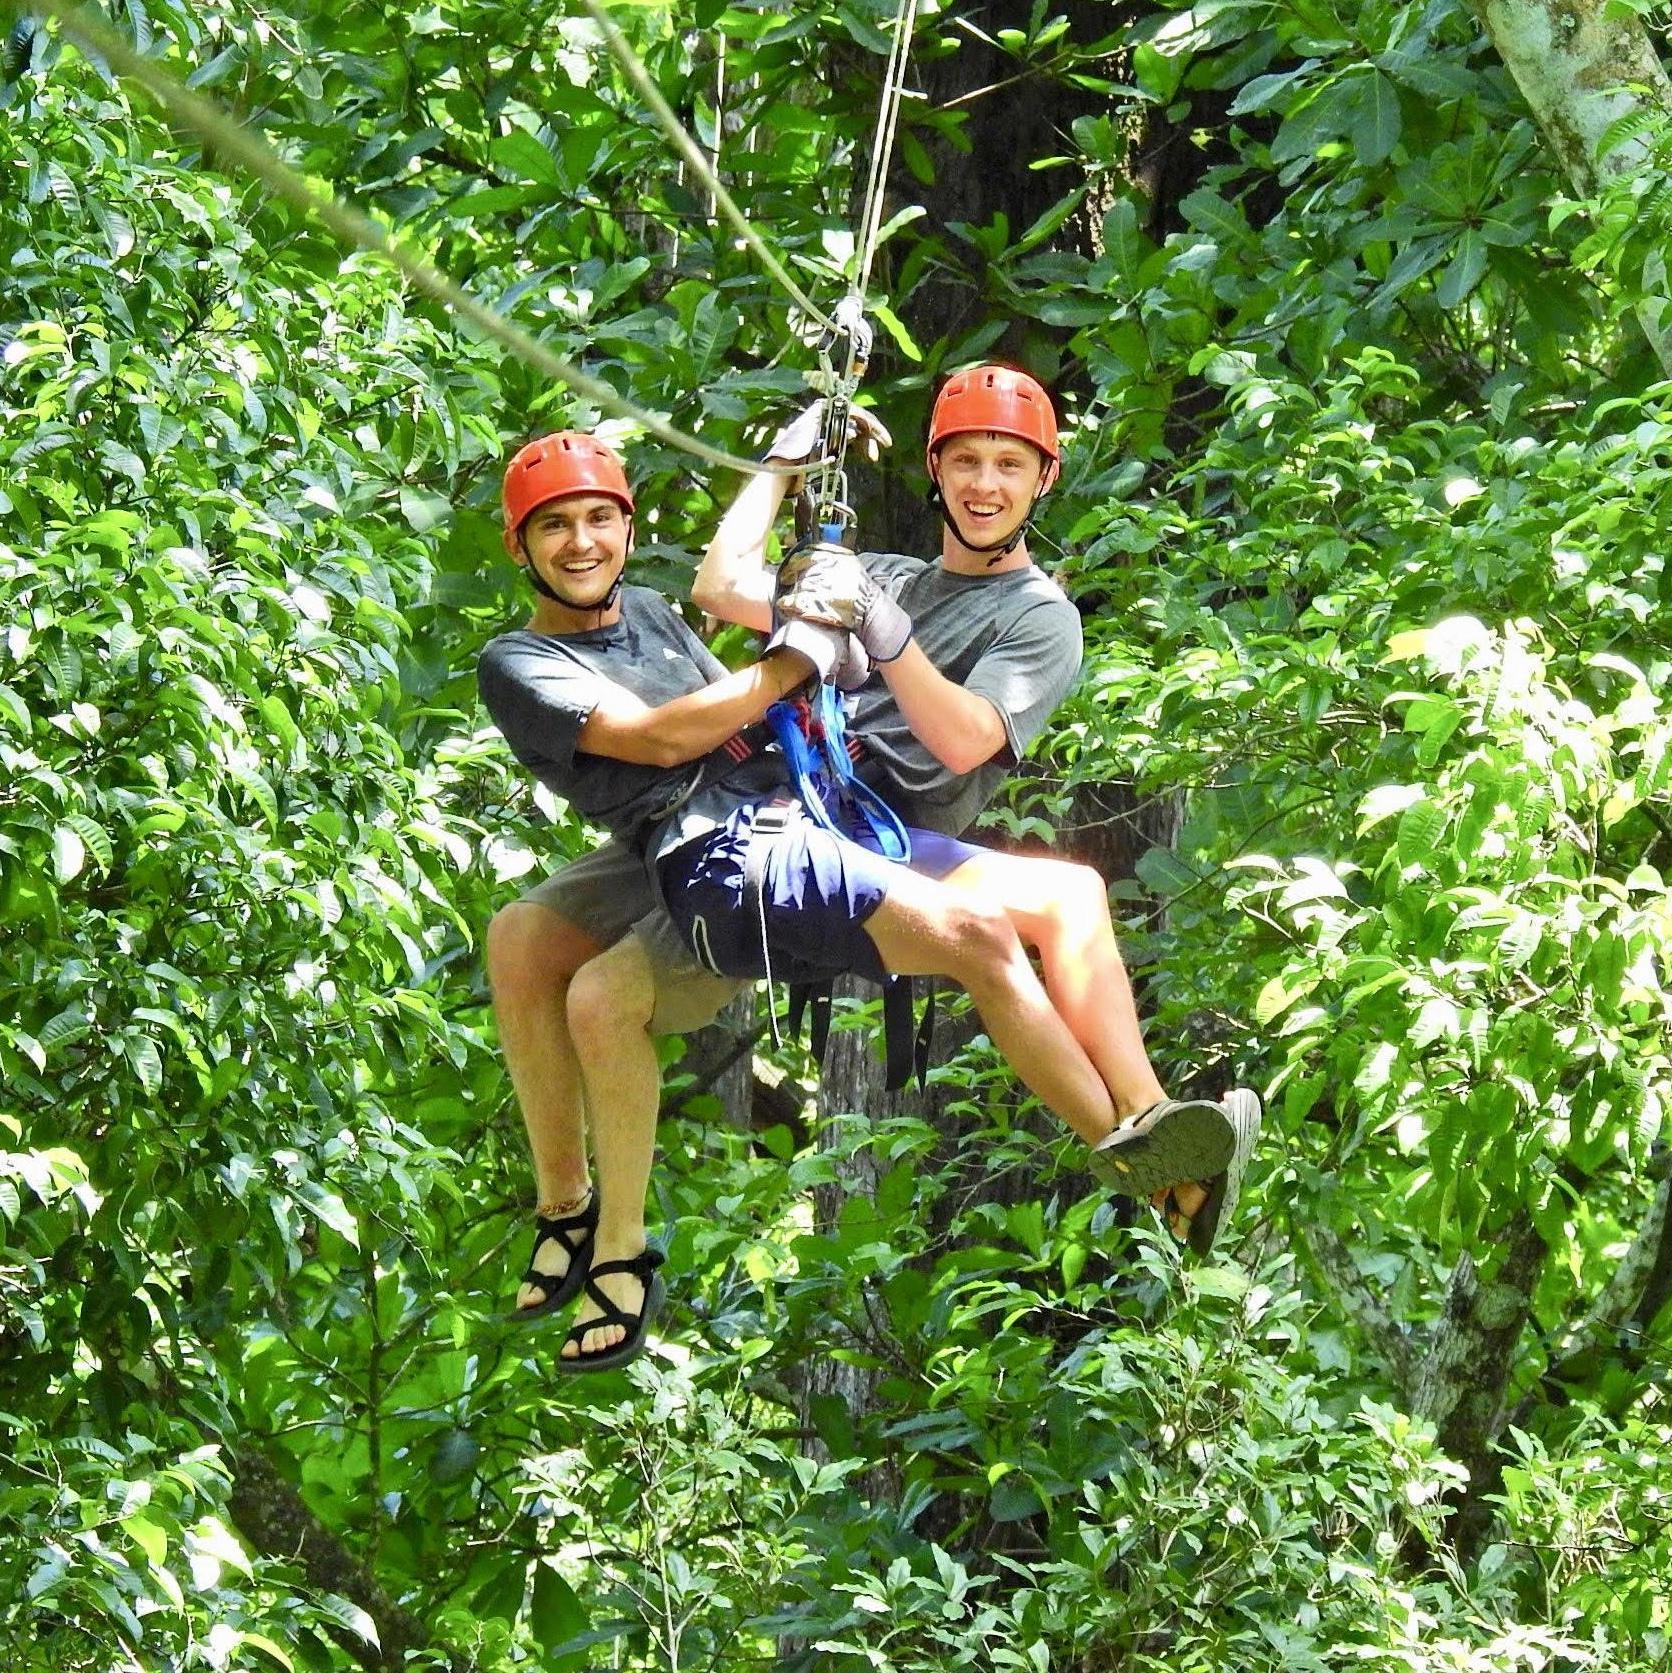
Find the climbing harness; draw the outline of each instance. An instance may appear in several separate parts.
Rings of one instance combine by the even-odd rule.
[[[765,718],[788,763],[795,796],[807,818],[846,840],[858,841],[898,864],[911,863],[910,835],[886,800],[856,775],[841,697],[832,685],[821,684],[815,697],[781,701],[770,708]],[[771,845],[788,830],[795,816],[795,804],[785,799],[759,807],[752,825],[743,870],[745,900],[758,925],[774,1045],[782,1046],[784,1034],[798,1035],[805,1017],[811,1018],[810,1051],[821,1064],[827,1048],[832,1004],[831,982],[790,983],[783,1031],[770,992],[772,976],[765,907],[765,876]],[[886,1089],[899,1090],[915,1073],[921,1085],[925,1077],[934,1023],[935,991],[928,983],[922,1021],[914,1030],[914,983],[911,977],[889,976],[883,983]]]
[[[845,712],[835,686],[821,683],[816,699],[798,698],[776,702],[767,711],[766,720],[785,755],[795,792],[814,822],[835,834],[850,838],[863,827],[883,857],[905,865],[911,860],[910,837],[901,821],[880,795],[855,775],[847,740]],[[843,818],[840,824],[832,814],[832,807]]]
[[[814,698],[798,697],[773,703],[764,718],[785,759],[795,800],[779,799],[758,807],[751,825],[743,869],[744,900],[757,921],[764,977],[770,987],[773,979],[765,905],[765,877],[771,845],[791,827],[797,801],[806,818],[842,839],[861,841],[867,833],[877,852],[899,864],[909,864],[912,849],[906,828],[881,796],[855,776],[847,742],[845,714],[836,687],[823,682]],[[769,1011],[775,1047],[784,1043],[769,995]]]

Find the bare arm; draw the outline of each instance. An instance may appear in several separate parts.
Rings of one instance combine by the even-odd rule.
[[[913,639],[898,657],[879,666],[912,732],[944,766],[957,775],[972,772],[1007,745],[1007,732],[998,710],[988,698],[970,691],[941,675]]]
[[[691,600],[707,614],[764,632],[771,631],[775,577],[765,562],[766,542],[786,494],[800,489],[801,476],[756,476],[747,480],[722,519],[700,565],[692,587]],[[793,465],[806,463],[817,450],[824,405],[822,399],[808,408],[776,435],[766,463]],[[849,413],[850,435],[859,437],[872,459],[892,441],[886,428],[873,414],[855,407]]]
[[[692,586],[691,599],[704,613],[765,632],[771,629],[774,576],[765,562],[766,541],[790,483],[782,476],[756,476],[748,479],[722,518],[700,564]]]
[[[770,705],[804,684],[811,670],[807,659],[794,652],[780,651],[717,682],[653,708],[621,687],[611,684],[579,730],[578,750],[637,764],[673,767],[702,757],[743,728],[761,719]]]

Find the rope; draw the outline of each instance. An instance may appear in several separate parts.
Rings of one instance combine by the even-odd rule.
[[[834,329],[834,322],[802,291],[783,265],[759,237],[719,179],[707,156],[682,126],[628,42],[598,0],[580,0],[584,8],[600,30],[612,55],[646,104],[674,148],[691,167],[720,210],[768,272],[807,315],[827,329]]]
[[[279,198],[323,223],[339,240],[386,259],[418,290],[443,305],[546,377],[564,384],[608,412],[629,419],[677,449],[715,465],[753,475],[799,475],[807,466],[775,467],[748,460],[712,446],[636,406],[466,292],[433,265],[396,244],[381,225],[306,180],[257,135],[208,100],[189,90],[175,75],[131,48],[121,36],[72,0],[33,0],[33,9],[53,17],[82,50],[102,56],[120,74],[144,87],[179,124],[228,155]],[[0,0],[10,10],[12,0]]]
[[[870,353],[871,331],[864,319],[865,300],[882,220],[887,175],[892,156],[904,86],[905,72],[919,0],[901,0],[902,9],[896,13],[861,215],[854,283],[836,310],[835,344],[820,347],[820,357],[832,385],[826,411],[822,450],[829,456],[822,466],[809,467],[817,522],[827,527],[851,520],[844,465],[849,436],[848,416]],[[845,347],[844,363],[839,371],[828,362],[829,347]]]
[[[862,297],[866,293],[881,223],[887,174],[897,129],[898,114],[903,95],[905,69],[915,25],[918,0],[903,0],[903,10],[896,14],[894,37],[885,73],[877,133],[873,149],[861,222],[860,253],[855,291]]]

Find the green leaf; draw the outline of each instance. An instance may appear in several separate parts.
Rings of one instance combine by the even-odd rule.
[[[57,826],[52,835],[53,869],[55,880],[61,884],[70,882],[82,871],[86,860],[86,848],[83,838],[69,822]]]
[[[1179,209],[1189,224],[1208,234],[1223,246],[1235,246],[1244,243],[1250,237],[1250,230],[1240,211],[1216,192],[1204,187],[1191,193],[1180,201]]]
[[[101,872],[108,872],[113,864],[114,854],[111,840],[105,829],[87,816],[79,813],[69,813],[64,816],[63,825],[75,833],[95,859]]]
[[[1150,247],[1139,228],[1137,207],[1131,198],[1122,197],[1105,215],[1103,223],[1103,241],[1105,252],[1112,260],[1119,275],[1129,282],[1136,278],[1139,267]]]
[[[354,1248],[360,1248],[360,1230],[358,1221],[339,1195],[311,1185],[299,1194],[299,1201]]]
[[[548,1561],[542,1560],[536,1563],[530,1608],[530,1628],[537,1642],[550,1653],[559,1645],[588,1631],[590,1618],[574,1590]]]
[[[129,1035],[124,1038],[125,1054],[133,1068],[143,1090],[149,1096],[155,1096],[161,1089],[163,1082],[163,1064],[158,1045],[147,1035]]]
[[[1034,1483],[1021,1471],[1013,1469],[1001,1477],[992,1489],[990,1496],[990,1513],[995,1521],[1001,1523],[1018,1521],[1038,1513],[1044,1509],[1044,1501]]]
[[[513,128],[510,132],[496,139],[489,150],[493,164],[499,170],[539,184],[554,187],[562,185],[563,177],[556,160],[546,146],[537,136],[522,128]]]
[[[1396,846],[1399,859],[1405,865],[1423,864],[1432,858],[1440,837],[1447,825],[1444,810],[1431,800],[1425,798],[1410,805],[1400,817],[1397,832]]]
[[[150,1563],[159,1568],[163,1565],[167,1557],[168,1539],[165,1530],[147,1517],[136,1515],[123,1519],[121,1526],[142,1550]]]
[[[19,740],[27,738],[30,732],[32,723],[30,711],[21,696],[9,685],[0,684],[0,712],[10,719]]]
[[[880,300],[872,304],[871,313],[884,327],[896,345],[907,358],[920,364],[924,356],[905,325],[898,317],[890,306]]]
[[[1372,167],[1384,161],[1391,153],[1401,134],[1401,113],[1397,87],[1385,76],[1373,69],[1368,76],[1357,78],[1361,84],[1352,130],[1359,162],[1366,167]]]
[[[1436,285],[1435,297],[1440,306],[1449,309],[1459,306],[1477,287],[1486,269],[1488,252],[1487,242],[1476,228],[1467,228],[1457,240],[1455,255]]]
[[[294,1673],[294,1664],[288,1653],[273,1640],[264,1634],[240,1630],[237,1636],[240,1647],[246,1646],[262,1653],[288,1673]]]
[[[319,1608],[341,1627],[368,1645],[380,1648],[380,1641],[375,1621],[364,1609],[339,1595],[327,1593],[319,1599]]]

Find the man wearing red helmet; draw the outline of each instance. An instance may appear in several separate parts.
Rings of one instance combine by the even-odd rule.
[[[759,923],[743,911],[747,854],[764,806],[786,783],[782,758],[759,754],[739,765],[734,733],[808,672],[798,661],[785,673],[790,648],[828,678],[846,643],[845,633],[798,620],[778,628],[761,665],[727,676],[658,594],[620,585],[631,536],[632,497],[615,456],[591,437],[548,436],[520,452],[506,472],[505,545],[541,595],[529,627],[496,637],[480,659],[482,697],[520,761],[655,873],[680,937],[671,950],[657,929],[638,925],[640,961],[679,987],[690,950],[712,974],[759,975],[765,952],[788,974],[941,974],[970,991],[990,1034],[1019,1076],[1091,1146],[1110,1139],[1117,1111],[1110,1089],[1042,989],[1004,907],[930,880],[968,868],[982,852],[927,829],[913,834],[920,876],[812,823],[791,804],[754,899]],[[660,1255],[645,1243],[642,1216],[657,1114],[657,1062],[648,1042],[656,998],[599,1007],[582,970],[567,998],[567,1014],[503,1004],[503,962],[490,945],[490,964],[507,1052],[542,1180],[536,1242],[528,1315],[559,1307],[584,1286],[590,1299],[559,1360],[564,1369],[614,1365],[636,1353],[661,1302]],[[1218,1157],[1230,1146],[1217,1105],[1155,1105],[1146,1118],[1168,1152]],[[579,1120],[582,1092],[590,1109],[599,1193],[552,1200],[563,1168],[585,1180]],[[561,1041],[543,1060],[526,1054],[540,1023]],[[1115,1166],[1143,1176],[1142,1143]],[[884,644],[887,611],[874,611],[871,642]],[[557,1090],[570,1112],[554,1123],[549,1101]],[[542,1069],[567,1086],[534,1086]]]
[[[539,596],[527,627],[495,637],[482,652],[478,676],[483,699],[522,765],[630,849],[658,833],[668,843],[782,783],[782,770],[739,743],[739,734],[814,672],[827,678],[846,637],[823,630],[774,643],[760,662],[735,674],[724,669],[659,593],[622,584],[632,540],[633,497],[619,457],[597,438],[568,431],[531,441],[510,460],[503,484],[504,544]],[[555,1096],[579,1109],[580,1079],[561,1014],[548,1006],[543,1017],[501,1010],[502,1037],[527,1124],[540,1195],[536,1241],[572,1251],[588,1242],[597,1219],[596,1201],[571,1201],[574,1171],[586,1172],[579,1136],[546,1118],[546,1103]],[[707,1019],[736,988],[696,966],[670,932],[647,952],[679,998],[658,1022],[672,1028]],[[607,1135],[594,1151],[602,1186],[623,1199],[631,1194],[639,1160]],[[578,1292],[586,1269],[578,1263],[545,1288],[542,1308],[560,1306]],[[649,1289],[654,1268],[643,1256],[620,1267]]]
[[[1054,407],[1040,383],[1016,368],[988,365],[954,373],[944,382],[931,411],[924,460],[944,527],[940,560],[823,549],[783,593],[765,562],[766,539],[790,484],[782,477],[759,477],[745,484],[719,527],[693,585],[693,600],[719,618],[767,630],[775,619],[797,616],[850,627],[881,675],[857,692],[850,724],[859,775],[888,798],[908,824],[952,834],[967,830],[1077,680],[1082,653],[1079,613],[1032,559],[1025,539],[1032,512],[1060,474],[1060,448]],[[1181,1106],[1166,1096],[1150,1064],[1101,879],[1090,866],[976,848],[968,862],[944,880],[962,891],[1003,902],[1022,941],[1038,954],[1052,1006],[1100,1072],[1120,1124],[1088,1159],[1093,1173],[1116,1190],[1128,1190],[1128,1166],[1152,1167],[1159,1155],[1138,1159]],[[1155,1194],[1177,1233],[1205,1255],[1236,1200],[1261,1117],[1257,1095],[1238,1088],[1218,1106],[1230,1137],[1230,1156],[1198,1182],[1170,1178]],[[767,458],[786,463],[808,459],[820,434],[816,407],[780,432]]]

